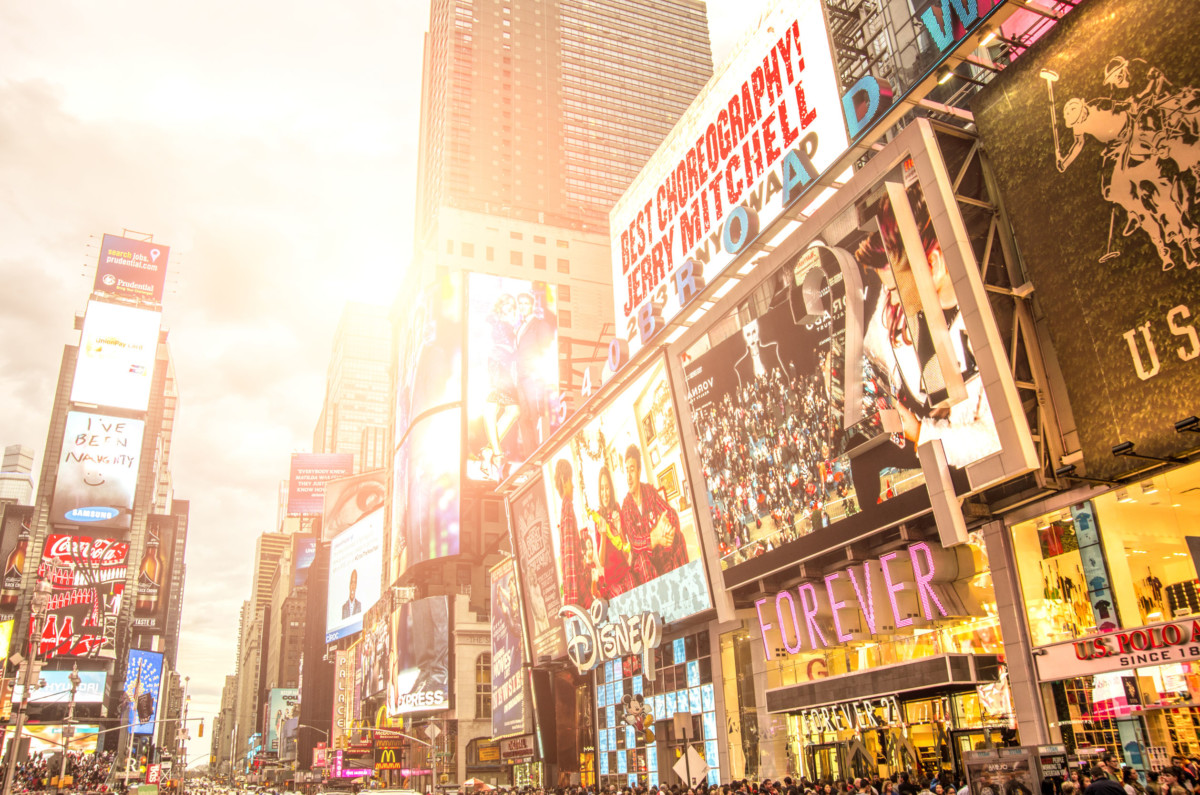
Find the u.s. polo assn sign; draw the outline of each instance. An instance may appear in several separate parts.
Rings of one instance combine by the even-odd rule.
[[[588,611],[574,605],[564,605],[561,611],[568,637],[567,655],[580,673],[586,673],[606,661],[637,654],[643,655],[643,673],[648,680],[655,680],[655,670],[653,652],[662,641],[662,619],[657,613],[649,612],[627,617],[617,617],[611,621],[606,621],[608,606],[606,600],[595,600]]]
[[[1043,681],[1049,681],[1163,664],[1200,660],[1200,620],[1191,619],[1170,622],[1098,635],[1043,647],[1034,651],[1039,675]]]

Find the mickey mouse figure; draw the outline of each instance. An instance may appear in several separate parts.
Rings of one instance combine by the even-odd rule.
[[[646,706],[644,698],[641,694],[625,694],[622,700],[624,710],[622,720],[640,732],[644,732],[646,742],[652,742],[654,738],[653,732],[648,728],[654,723],[654,715]]]

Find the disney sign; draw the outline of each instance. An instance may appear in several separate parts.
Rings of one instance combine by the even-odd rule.
[[[646,678],[652,682],[655,678],[655,668],[652,652],[660,645],[662,638],[662,619],[657,613],[647,612],[632,616],[619,616],[607,622],[608,603],[604,600],[595,600],[587,611],[575,605],[564,605],[560,613],[569,637],[567,644],[567,655],[580,673],[585,673],[605,662],[626,656],[639,654],[643,655],[643,671]]]

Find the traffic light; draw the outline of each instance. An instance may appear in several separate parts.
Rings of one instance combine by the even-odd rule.
[[[204,733],[204,724],[203,719],[201,719],[198,732],[198,737],[202,738]]]

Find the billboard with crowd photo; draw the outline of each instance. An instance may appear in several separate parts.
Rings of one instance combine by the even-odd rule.
[[[1137,463],[1112,456],[1112,446],[1133,441],[1139,454],[1167,457],[1193,448],[1191,434],[1177,433],[1173,423],[1200,413],[1195,396],[1200,393],[1200,338],[1195,317],[1200,313],[1200,133],[1196,106],[1200,83],[1200,21],[1194,4],[1185,0],[1156,1],[1151,14],[1138,0],[1093,0],[1073,10],[972,100],[972,108],[1036,298],[1041,303],[1067,390],[1087,476],[1110,479],[1136,468]]]
[[[558,424],[559,369],[556,288],[546,283],[475,273],[468,276],[467,333],[467,478],[478,480],[500,481],[535,450]]]
[[[491,648],[492,738],[499,738],[522,734],[526,732],[524,647],[518,586],[514,558],[508,557],[490,569],[491,597]]]
[[[448,709],[450,694],[450,604],[447,596],[435,596],[400,604],[392,613],[391,661],[387,691],[387,709],[389,716]]]
[[[73,403],[139,411],[147,411],[152,384],[161,317],[161,313],[92,300],[87,304],[70,398]]]
[[[144,421],[70,410],[67,415],[51,508],[51,522],[55,524],[86,524],[92,527],[129,530],[143,442]]]
[[[597,415],[547,458],[543,474],[550,510],[550,521],[563,604],[589,609],[595,600],[607,601],[611,616],[632,616],[653,611],[667,624],[712,607],[681,450],[680,436],[664,360],[660,356],[603,406]]]
[[[1012,416],[1016,398],[970,253],[956,244],[966,233],[936,224],[932,201],[948,225],[947,206],[963,224],[938,177],[940,159],[927,126],[916,124],[906,143],[922,147],[914,158],[897,146],[841,191],[853,205],[828,206],[806,228],[807,238],[779,251],[779,265],[747,301],[717,319],[689,350],[684,369],[708,504],[723,568],[743,563],[810,534],[832,528],[838,543],[931,509],[929,480],[943,493],[947,470],[956,490],[974,489],[1033,467],[1035,461],[1028,433],[1011,430],[1013,451],[1005,458],[992,407],[999,405],[1005,418]],[[968,478],[963,469],[986,461],[992,462]]]
[[[64,656],[115,659],[117,623],[125,590],[130,545],[127,541],[52,533],[46,539],[37,575],[51,583],[52,591],[39,638],[39,653],[45,657]]]
[[[391,509],[390,544],[390,582],[394,581],[411,567],[427,561],[459,553],[461,469],[462,409],[455,407],[425,415],[410,428],[407,438],[395,453],[392,475],[393,499]]]

